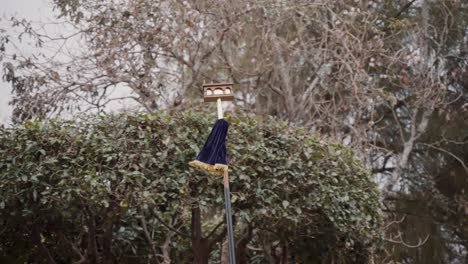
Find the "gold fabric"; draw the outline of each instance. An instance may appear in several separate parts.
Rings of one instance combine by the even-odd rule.
[[[214,175],[224,175],[225,171],[226,173],[228,169],[228,166],[224,164],[213,164],[215,165],[205,163],[197,160],[192,160],[194,161],[189,162],[189,165],[193,167],[202,169]]]

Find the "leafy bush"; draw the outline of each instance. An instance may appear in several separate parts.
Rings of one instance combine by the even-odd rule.
[[[158,263],[170,259],[174,263],[207,263],[219,258],[219,244],[224,239],[222,179],[191,168],[186,164],[195,157],[207,136],[215,118],[202,113],[188,111],[171,115],[165,113],[82,116],[76,120],[59,120],[27,122],[0,130],[0,215],[1,219],[0,258],[3,262],[18,262],[63,263],[72,261],[114,263]],[[366,263],[368,251],[378,236],[379,215],[378,210],[378,195],[366,169],[354,156],[351,150],[337,144],[324,143],[302,128],[289,126],[272,118],[260,118],[245,114],[229,118],[228,152],[238,258],[241,263],[262,263],[279,259],[293,259],[302,263]]]

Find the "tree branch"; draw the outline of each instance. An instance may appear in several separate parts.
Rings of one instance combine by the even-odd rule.
[[[162,224],[168,229],[174,232],[179,235],[186,237],[190,237],[190,235],[183,233],[176,229],[171,226],[165,222],[156,214],[154,214],[154,217]]]
[[[394,18],[398,18],[401,14],[408,10],[413,4],[414,2],[415,4],[416,0],[413,0],[409,2],[399,10],[399,11],[394,17]]]

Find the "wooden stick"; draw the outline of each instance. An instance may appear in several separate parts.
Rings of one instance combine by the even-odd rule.
[[[223,114],[222,103],[221,98],[218,98],[217,101],[217,107],[218,119],[223,119]]]

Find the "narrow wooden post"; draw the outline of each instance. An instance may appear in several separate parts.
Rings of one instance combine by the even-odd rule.
[[[217,101],[217,107],[218,119],[223,119],[223,114],[222,103],[221,98],[218,98]]]

